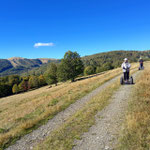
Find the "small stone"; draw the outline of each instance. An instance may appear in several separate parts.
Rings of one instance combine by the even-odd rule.
[[[109,150],[109,147],[107,146],[105,146],[105,150]]]

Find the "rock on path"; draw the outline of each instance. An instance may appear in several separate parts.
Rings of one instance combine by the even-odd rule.
[[[71,116],[78,110],[82,108],[92,97],[96,95],[105,88],[117,80],[120,76],[120,75],[112,79],[101,85],[101,86],[94,90],[90,93],[79,100],[78,100],[63,111],[57,114],[54,118],[50,120],[44,125],[43,125],[37,129],[30,133],[24,136],[13,145],[5,149],[8,150],[28,150],[33,149],[33,147],[37,145],[40,141],[44,139],[53,131],[60,126]]]
[[[72,149],[75,150],[112,150],[117,143],[118,140],[117,140],[119,132],[119,131],[121,128],[121,124],[123,121],[125,113],[127,109],[128,103],[129,98],[132,92],[132,89],[134,85],[122,85],[115,93],[112,97],[110,104],[107,106],[101,111],[96,115],[96,123],[90,128],[88,132],[84,133],[81,140],[76,140],[75,143],[76,146]],[[133,77],[135,78],[139,73],[140,72],[136,72]]]

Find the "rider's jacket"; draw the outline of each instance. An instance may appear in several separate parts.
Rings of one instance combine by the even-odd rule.
[[[121,66],[123,70],[123,72],[129,72],[130,71],[130,67],[131,67],[130,63],[126,62],[123,62]]]
[[[143,64],[143,59],[140,59],[139,62],[141,64]]]

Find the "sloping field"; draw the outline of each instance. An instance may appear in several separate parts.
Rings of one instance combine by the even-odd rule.
[[[27,133],[32,131],[35,127],[36,128],[45,122],[49,119],[53,118],[57,113],[63,110],[69,106],[69,105],[93,90],[98,87],[105,82],[111,79],[120,74],[121,74],[122,70],[119,68],[107,72],[101,75],[91,78],[72,83],[67,82],[60,85],[56,87],[51,88],[45,87],[27,93],[21,94],[16,95],[0,99],[0,147],[3,148],[8,144],[12,143],[13,141],[17,139],[21,136]],[[133,64],[131,68],[137,68],[137,64]]]
[[[132,91],[136,84],[134,85],[128,85],[120,86],[119,81],[116,81],[95,96],[83,107],[78,111],[71,117],[61,126],[57,129],[52,132],[45,140],[39,143],[35,150],[88,150],[100,150],[107,149],[112,150],[118,144],[119,132],[121,128],[122,123],[125,118],[125,114],[127,109],[129,100],[131,98]],[[133,130],[132,134],[133,138],[130,136],[130,132],[128,132],[128,137],[123,139],[127,141],[122,149],[128,150],[129,146],[125,145],[129,143],[133,145],[131,149],[138,149],[138,147],[135,148],[136,143],[141,146],[138,150],[142,150],[142,145],[146,149],[148,148],[149,135],[148,132],[144,133],[145,129],[148,131],[147,124],[144,122],[140,122],[134,124],[134,119],[130,124],[131,129]],[[141,77],[142,71],[137,72],[136,70],[132,70],[133,77]],[[144,118],[135,114],[138,119],[139,117],[147,123],[149,118],[145,114]],[[141,132],[136,130],[139,125],[145,125]],[[134,133],[137,133],[136,136],[140,136],[138,138],[133,140],[134,137]],[[145,65],[147,70],[149,68],[149,64]],[[145,134],[148,137],[144,143]],[[148,111],[144,102],[141,106],[145,105],[146,110]],[[143,90],[148,92],[144,87],[143,85]],[[134,142],[134,143],[130,142],[130,138]],[[137,108],[140,108],[138,104],[137,102]],[[143,145],[143,144],[147,143],[147,145]],[[138,126],[133,126],[137,124]]]
[[[52,132],[46,139],[38,144],[38,147],[35,148],[35,150],[71,150],[77,143],[73,141],[77,140],[81,140],[80,144],[85,146],[81,147],[75,147],[75,149],[80,150],[98,150],[102,148],[103,149],[99,144],[101,145],[103,141],[97,141],[97,136],[98,138],[101,134],[102,138],[104,136],[100,130],[107,128],[109,121],[107,118],[107,123],[102,125],[102,122],[100,122],[100,127],[96,125],[96,130],[99,128],[99,131],[93,132],[91,133],[91,137],[90,137],[87,133],[86,137],[88,141],[82,137],[82,134],[90,132],[91,128],[89,128],[95,124],[95,116],[97,113],[102,111],[108,105],[109,109],[113,107],[115,109],[117,102],[113,103],[113,106],[109,107],[110,100],[114,94],[114,93],[120,86],[118,78],[117,80],[116,80],[108,86],[104,88],[101,92],[97,93],[97,95],[93,96],[88,103],[73,115],[61,126],[57,129]],[[110,109],[109,113],[105,113],[105,116],[103,116],[99,115],[97,118],[106,120],[106,116],[112,117],[114,113],[114,109]],[[132,73],[136,72],[136,70],[133,70]],[[94,139],[90,138],[95,137]],[[106,131],[102,132],[105,133],[105,132]]]

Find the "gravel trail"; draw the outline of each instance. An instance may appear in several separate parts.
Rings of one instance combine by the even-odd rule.
[[[110,101],[110,104],[103,109],[102,111],[98,112],[96,116],[95,117],[96,121],[95,125],[94,125],[90,128],[88,132],[84,133],[81,140],[77,140],[76,139],[75,144],[76,146],[71,150],[113,150],[118,141],[117,138],[118,138],[119,130],[121,129],[121,125],[124,119],[124,116],[128,106],[128,101],[130,96],[131,96],[133,85],[123,85],[118,89],[112,97]],[[140,72],[136,72],[133,76],[135,80],[135,78],[139,73]]]
[[[44,139],[54,130],[60,126],[71,116],[78,110],[82,108],[92,97],[96,95],[105,88],[117,80],[121,75],[118,76],[110,80],[103,84],[99,87],[94,90],[90,93],[79,100],[78,100],[63,111],[59,113],[53,118],[50,120],[44,125],[43,125],[37,129],[28,134],[24,136],[13,145],[5,149],[8,150],[28,150],[33,149],[33,147],[37,145],[40,141]]]

